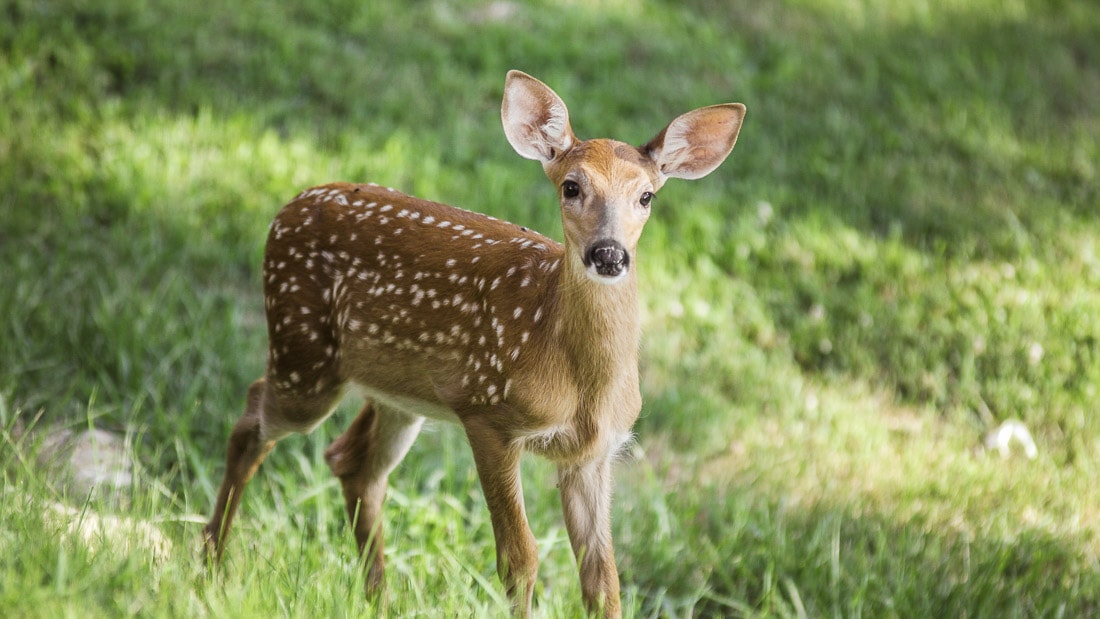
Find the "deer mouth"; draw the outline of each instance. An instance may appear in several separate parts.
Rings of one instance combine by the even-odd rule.
[[[627,272],[630,262],[630,256],[626,249],[617,241],[610,239],[605,239],[593,243],[584,254],[583,261],[590,277],[602,283],[615,283]]]

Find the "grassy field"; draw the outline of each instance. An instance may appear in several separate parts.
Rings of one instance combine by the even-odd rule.
[[[394,477],[387,509],[388,604],[366,603],[338,488],[321,455],[356,407],[351,400],[314,435],[283,441],[250,487],[223,572],[207,576],[199,552],[200,531],[221,474],[224,442],[266,354],[258,268],[267,226],[277,209],[302,188],[332,180],[373,181],[522,223],[561,238],[553,191],[536,164],[516,157],[499,127],[504,72],[519,67],[549,83],[568,101],[577,134],[644,142],[676,114],[710,103],[741,101],[750,109],[735,152],[714,175],[694,183],[671,182],[660,194],[639,251],[644,323],[643,410],[634,457],[618,466],[614,524],[626,615],[639,616],[1083,617],[1100,615],[1100,6],[1088,0],[781,0],[569,0],[518,2],[189,2],[7,0],[0,11],[0,615],[17,617],[503,615],[507,604],[494,572],[492,533],[467,444],[453,427],[429,427]],[[532,458],[524,464],[527,505],[543,559],[535,603],[540,616],[580,616],[578,586],[550,467]],[[55,428],[108,430],[123,438],[136,463],[126,492],[76,492],[39,458],[44,438]],[[1039,448],[1035,459],[983,450],[983,437],[1010,419],[1026,425]],[[69,524],[111,517],[130,523],[124,538],[73,535]]]

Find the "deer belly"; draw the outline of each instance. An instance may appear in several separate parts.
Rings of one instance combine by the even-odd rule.
[[[423,417],[451,423],[458,423],[459,419],[452,409],[441,403],[407,395],[394,393],[361,384],[355,382],[354,387],[364,398],[388,408],[396,409],[408,415]]]
[[[629,431],[621,432],[614,431],[585,433],[570,425],[564,424],[525,433],[520,436],[525,449],[559,464],[573,465],[620,454],[632,443],[633,433]]]

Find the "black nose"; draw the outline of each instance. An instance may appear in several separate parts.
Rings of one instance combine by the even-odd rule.
[[[606,239],[594,243],[585,254],[585,266],[593,266],[599,275],[609,277],[619,276],[629,265],[629,255],[623,246],[615,240]]]

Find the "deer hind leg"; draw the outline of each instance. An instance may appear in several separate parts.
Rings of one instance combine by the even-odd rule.
[[[424,418],[382,408],[368,401],[345,432],[325,450],[326,463],[341,482],[349,520],[353,528],[359,551],[366,561],[365,588],[369,596],[377,594],[384,585],[384,554],[382,508],[389,474],[405,456],[419,432]]]
[[[305,396],[298,393],[280,391],[262,377],[253,383],[248,390],[245,412],[237,422],[228,440],[225,474],[218,492],[212,517],[204,529],[204,537],[209,558],[220,561],[229,530],[240,503],[246,486],[277,441],[294,431],[309,431],[324,419],[331,412],[341,392],[336,386]]]

